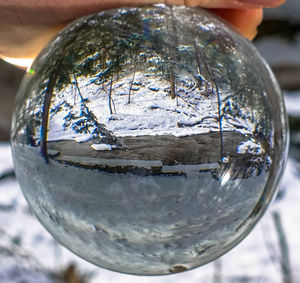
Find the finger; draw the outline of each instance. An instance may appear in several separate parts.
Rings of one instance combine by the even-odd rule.
[[[171,4],[178,5],[195,6],[199,6],[207,8],[225,8],[240,9],[259,8],[276,7],[284,3],[287,0],[165,0],[166,3]]]
[[[82,16],[106,9],[129,6],[139,6],[143,5],[163,3],[175,5],[200,6],[206,8],[232,8],[239,9],[271,7],[275,7],[286,1],[284,0],[85,0],[87,1],[79,0],[38,0],[40,1],[32,0],[23,1],[25,0],[0,0],[0,8],[1,14],[0,21],[4,23],[23,23],[30,24],[38,23],[51,24],[69,21]]]
[[[257,32],[257,28],[258,26],[261,22],[263,17],[263,13],[262,9],[242,9],[244,10],[238,9],[212,9],[212,11],[216,14],[220,16],[228,22],[233,25],[236,30],[242,35],[250,40],[251,40],[256,36]]]
[[[160,0],[86,0],[83,5],[83,0],[67,0],[63,1],[59,0],[47,1],[44,0],[36,1],[33,9],[33,0],[27,0],[25,6],[23,0],[16,0],[6,1],[0,0],[1,15],[0,20],[0,57],[19,58],[34,58],[39,52],[66,23],[74,19],[100,10],[107,9],[119,6],[138,5],[136,4],[160,3],[164,1]],[[251,40],[254,36],[257,24],[261,19],[258,12],[252,11],[242,12],[239,10],[216,10],[214,11],[230,22],[245,36]],[[217,6],[226,6],[233,2],[243,3],[234,5],[252,6],[254,2],[271,6],[280,4],[284,0],[180,0],[165,0],[166,3],[173,4],[186,4],[191,6],[200,5],[212,7]],[[13,6],[18,4],[20,6]]]

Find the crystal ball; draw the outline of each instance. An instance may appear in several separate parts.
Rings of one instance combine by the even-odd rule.
[[[150,275],[167,274],[187,270],[204,264],[217,258],[238,244],[251,230],[263,214],[273,197],[285,164],[288,143],[286,115],[280,89],[270,69],[251,43],[239,35],[220,19],[201,9],[178,6],[155,5],[153,6],[122,8],[105,11],[82,18],[72,23],[50,42],[27,71],[18,93],[12,128],[12,147],[16,174],[24,194],[33,212],[50,233],[63,245],[81,257],[101,267],[129,274]]]

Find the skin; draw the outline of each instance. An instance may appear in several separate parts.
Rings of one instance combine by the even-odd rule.
[[[163,0],[64,0],[0,0],[0,58],[29,58],[33,59],[46,44],[67,24],[71,21],[79,17],[104,10],[118,7],[162,3],[177,5],[198,6],[209,9],[222,17],[229,22],[244,36],[251,40],[255,37],[257,28],[262,19],[262,9],[266,7],[277,7],[286,0]]]

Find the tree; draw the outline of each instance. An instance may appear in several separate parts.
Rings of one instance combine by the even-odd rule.
[[[54,67],[51,71],[50,74],[48,82],[44,96],[42,112],[41,120],[42,118],[41,127],[41,153],[44,158],[46,163],[50,162],[49,161],[47,146],[48,136],[48,130],[49,116],[51,104],[51,101],[56,83],[59,75],[60,70],[62,66],[63,59],[61,58],[55,62]],[[65,50],[62,55],[63,58],[65,54]]]

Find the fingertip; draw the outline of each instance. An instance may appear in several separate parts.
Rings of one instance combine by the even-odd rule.
[[[253,40],[257,33],[257,28],[262,21],[263,17],[263,9],[212,9],[211,11],[216,14],[223,18],[226,21],[233,25],[236,30],[245,37],[249,39],[249,40]]]
[[[263,9],[257,9],[251,12],[252,13],[253,21],[253,25],[248,27],[248,29],[245,25],[244,32],[244,36],[251,40],[253,40],[257,34],[257,29],[258,27],[261,23],[263,19]]]

